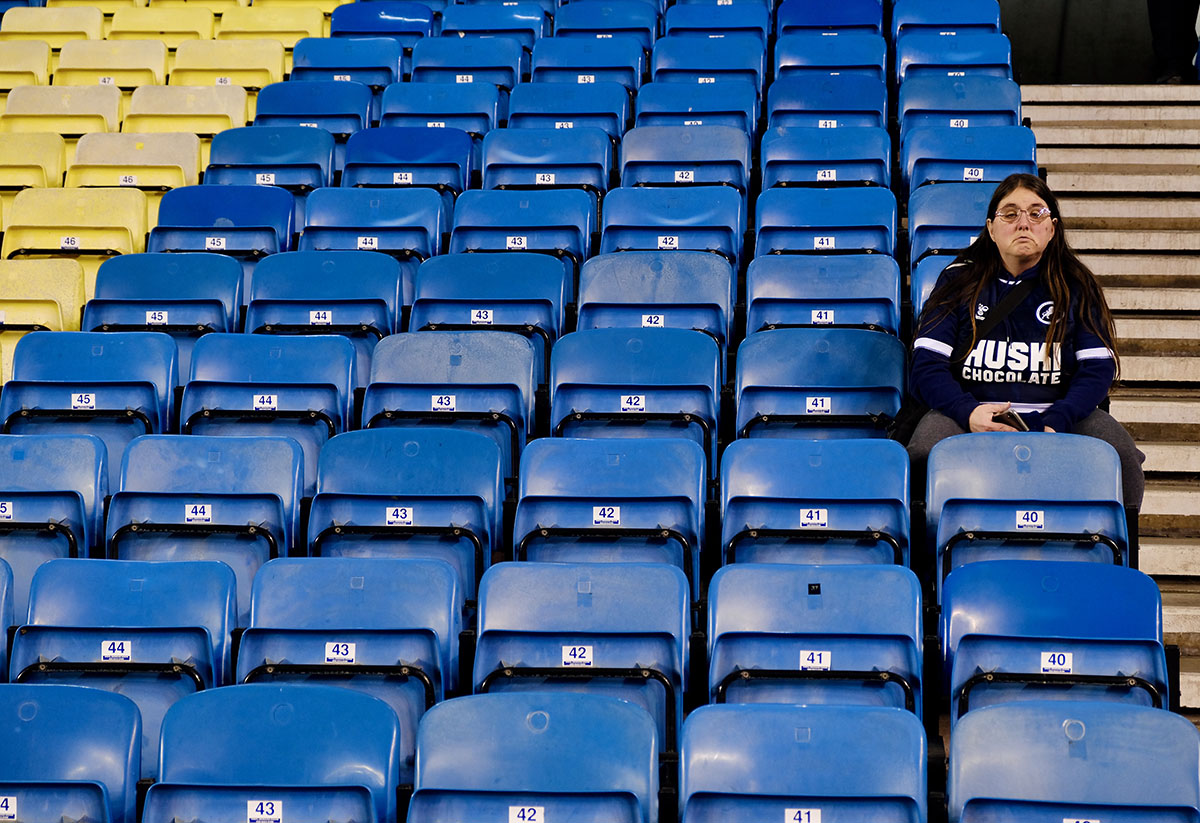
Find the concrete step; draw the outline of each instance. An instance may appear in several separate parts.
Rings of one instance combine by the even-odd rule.
[[[1139,251],[1140,245],[1109,251],[1091,252],[1084,250],[1075,243],[1074,232],[1071,232],[1071,242],[1085,264],[1099,277],[1139,277],[1153,278],[1155,286],[1200,286],[1200,248],[1193,255],[1177,254],[1160,254]]]
[[[1141,148],[1067,148],[1039,147],[1037,151],[1037,163],[1051,172],[1077,172],[1095,174],[1168,174],[1178,172],[1192,175],[1200,165],[1200,150],[1194,149],[1167,150],[1155,147]]]
[[[1160,128],[1164,126],[1175,128],[1200,128],[1200,102],[1193,101],[1189,104],[1158,105],[1141,103],[1096,105],[1057,103],[1040,104],[1031,102],[1022,104],[1021,116],[1029,119],[1035,129],[1043,125],[1063,126],[1068,125],[1104,128]]]
[[[1185,657],[1181,659],[1180,688],[1179,703],[1182,707],[1191,709],[1200,708],[1200,658],[1194,657]],[[1200,718],[1191,718],[1194,723],[1200,725]]]
[[[1130,230],[1153,230],[1168,229],[1177,230],[1200,229],[1200,199],[1188,198],[1140,197],[1123,194],[1099,194],[1100,189],[1066,189],[1067,195],[1059,194],[1060,208],[1069,228],[1072,243],[1076,243],[1074,236],[1077,229]],[[1155,183],[1150,177],[1168,181],[1176,179],[1168,175],[1126,175],[1127,180],[1138,182],[1138,187],[1133,189],[1108,189],[1107,191],[1153,192]],[[1050,173],[1046,181],[1055,192],[1064,192],[1064,187],[1056,184],[1056,175]],[[1193,192],[1200,191],[1200,175],[1195,175]],[[1160,191],[1175,191],[1168,187]]]
[[[1119,339],[1180,339],[1184,340],[1200,339],[1200,317],[1157,315],[1117,316],[1115,320],[1117,335]]]
[[[1159,441],[1200,442],[1200,393],[1192,389],[1145,389],[1119,385],[1111,394],[1110,413],[1127,428],[1137,441],[1144,443]]]
[[[1046,180],[1051,189],[1058,194],[1061,202],[1064,193],[1150,193],[1161,195],[1166,193],[1193,194],[1200,190],[1200,174],[1195,174],[1196,165],[1171,171],[1169,167],[1156,167],[1154,171],[1138,169],[1135,173],[1120,173],[1095,169],[1088,171],[1074,170],[1048,169]],[[1163,200],[1157,202],[1170,203],[1175,201]],[[1068,213],[1064,206],[1064,215]]]
[[[1175,538],[1144,537],[1140,541],[1139,567],[1141,571],[1157,578],[1200,578],[1200,538]],[[1169,581],[1162,581],[1159,588],[1168,587]]]
[[[1200,383],[1200,340],[1180,339],[1167,339],[1117,338],[1117,350],[1120,355],[1121,380],[1126,383],[1141,382]]]
[[[1200,442],[1168,441],[1159,441],[1155,442],[1139,442],[1139,447],[1147,457],[1142,469],[1146,472],[1179,473],[1200,473]]]
[[[1153,279],[1148,277],[1132,277],[1130,283],[1123,282],[1119,285],[1112,283],[1116,278],[1106,278],[1102,280],[1106,299],[1111,310],[1118,315],[1120,321],[1120,312],[1200,312],[1200,288],[1154,288]],[[1123,336],[1144,336],[1140,335],[1122,333],[1118,326],[1118,335]]]
[[[1130,85],[1021,85],[1022,103],[1114,103],[1200,103],[1200,88],[1195,86],[1175,85]]]
[[[1141,146],[1162,148],[1169,146],[1192,147],[1200,146],[1200,128],[1171,128],[1159,126],[1143,128],[1123,128],[1118,126],[1103,128],[1069,125],[1034,125],[1034,131],[1038,146],[1115,146],[1120,147]]]
[[[1147,482],[1145,495],[1139,523],[1141,535],[1145,537],[1191,538],[1200,533],[1200,481],[1164,480],[1150,478]]]
[[[1069,242],[1076,251],[1122,251],[1126,250],[1157,251],[1175,251],[1193,253],[1200,249],[1200,230],[1181,229],[1141,230],[1098,229],[1085,228],[1070,231]]]

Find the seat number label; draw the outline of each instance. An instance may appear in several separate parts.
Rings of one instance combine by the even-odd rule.
[[[1015,525],[1017,530],[1044,530],[1044,510],[1017,510],[1015,516]]]
[[[818,122],[818,128],[823,128],[834,129],[838,127],[838,121],[835,119],[820,119]]]
[[[475,309],[471,309],[469,317],[471,325],[493,325],[494,319],[492,310],[484,308],[479,308]]]
[[[393,184],[400,185],[411,185],[413,182],[413,176],[411,172],[393,172]]]
[[[808,508],[801,511],[800,520],[800,524],[802,528],[828,528],[828,510],[823,508]]]
[[[510,806],[508,814],[508,823],[544,823],[544,807],[538,806]]]
[[[686,119],[683,123],[684,126],[698,126],[703,125],[703,120],[695,119]]]
[[[621,525],[621,512],[619,506],[594,506],[592,510],[593,511],[592,520],[592,525],[610,525],[617,526]]]
[[[594,74],[581,74],[577,76],[577,84],[593,84],[596,82],[596,78]]]
[[[132,659],[132,640],[104,640],[101,644],[101,661],[106,662],[130,662]]]
[[[543,172],[535,174],[535,185],[554,185],[556,181],[556,174]]]
[[[964,167],[962,180],[965,182],[981,182],[984,178],[984,170],[980,167]]]
[[[800,649],[800,671],[829,671],[831,664],[831,650],[810,650]]]
[[[138,186],[138,179],[136,175],[132,174],[121,174],[118,179],[118,185],[123,186]]]
[[[325,646],[324,663],[329,664],[341,663],[348,664],[354,664],[356,661],[356,643],[340,642],[326,642]]]
[[[212,505],[207,503],[194,503],[190,504],[185,504],[185,523],[209,523],[212,521],[213,513]]]
[[[210,236],[205,238],[205,251],[224,251],[226,248],[226,240],[224,237]]]
[[[554,129],[574,129],[574,121],[554,121]]]
[[[811,312],[811,322],[815,325],[829,325],[835,323],[835,311],[830,309],[813,309]]]
[[[414,509],[410,506],[391,506],[386,508],[385,513],[385,525],[390,526],[414,526]]]
[[[470,83],[474,82],[473,74],[457,74],[455,77],[455,83]]]
[[[62,236],[60,239],[60,250],[76,250],[80,248],[80,241],[78,236]]]
[[[334,81],[344,82],[348,82],[352,80],[351,75],[345,74],[334,74],[333,77]]]
[[[258,185],[275,185],[275,174],[271,172],[264,173],[257,173],[255,176],[255,183]]]
[[[695,174],[694,170],[676,170],[674,173],[674,182],[679,183],[691,183],[695,182]]]
[[[837,169],[817,169],[816,180],[823,182],[836,182],[837,178]]]
[[[0,501],[0,520],[7,521],[12,521],[14,518],[14,505],[12,501]]]
[[[665,314],[643,314],[641,317],[641,327],[646,328],[666,328]]]
[[[1086,818],[1063,818],[1062,823],[1101,823],[1100,819]],[[0,819],[4,819],[1,816]]]
[[[716,84],[716,78],[709,76],[702,76],[697,78],[698,84]]]
[[[282,800],[248,800],[247,805],[247,823],[282,823],[283,818],[282,811]]]
[[[168,319],[169,315],[167,310],[147,310],[145,313],[145,321],[146,325],[166,325],[169,321]]]
[[[220,86],[228,86],[232,85],[232,78],[229,76],[219,76],[215,78],[215,85]]]
[[[274,394],[255,394],[253,398],[253,410],[258,411],[278,411],[278,395]]]
[[[564,645],[561,647],[562,653],[562,667],[589,667],[593,666],[593,646],[589,645]]]
[[[431,397],[431,411],[447,411],[452,412],[456,411],[456,395],[450,394],[433,394]]]
[[[784,823],[821,823],[821,809],[797,808],[785,809],[785,819]]]
[[[832,396],[808,396],[805,401],[805,414],[832,414]]]
[[[506,236],[506,250],[525,251],[528,247],[527,236]]]
[[[426,126],[428,128],[446,128],[446,121],[427,121]]]
[[[969,118],[951,118],[948,125],[952,128],[969,128]]]
[[[1073,653],[1069,652],[1063,652],[1049,651],[1040,653],[1041,668],[1040,668],[1041,673],[1067,674],[1073,674]]]
[[[356,242],[356,246],[358,250],[375,251],[379,249],[378,236],[358,236]]]
[[[332,314],[330,310],[311,310],[309,313],[309,325],[332,325]]]
[[[626,413],[643,413],[647,411],[646,399],[645,395],[639,394],[622,394],[620,400],[621,408],[621,412]]]
[[[675,250],[679,249],[679,236],[675,235],[667,235],[665,236],[658,236],[657,241],[657,248],[660,250]]]
[[[816,250],[832,250],[836,248],[836,236],[816,236],[813,240],[813,248]]]
[[[0,821],[15,821],[17,817],[17,798],[14,796],[0,796]]]
[[[95,410],[96,406],[96,396],[94,393],[86,392],[84,393],[74,393],[70,395],[71,410]]]

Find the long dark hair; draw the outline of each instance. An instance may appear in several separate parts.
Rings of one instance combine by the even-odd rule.
[[[1116,359],[1114,322],[1100,285],[1094,274],[1079,258],[1069,245],[1057,198],[1041,178],[1029,174],[1011,174],[997,186],[988,206],[988,220],[992,219],[1001,201],[1018,188],[1028,189],[1044,201],[1057,227],[1040,258],[1040,272],[1053,300],[1053,310],[1046,336],[1047,358],[1052,350],[1051,343],[1063,343],[1073,301],[1077,301],[1079,318],[1085,328],[1103,340]],[[953,262],[964,263],[952,276],[942,278],[928,299],[921,313],[916,336],[940,322],[960,306],[976,306],[986,284],[1004,271],[999,249],[985,226],[976,239]],[[966,352],[974,348],[978,336],[974,310],[969,312],[971,327],[971,343]]]

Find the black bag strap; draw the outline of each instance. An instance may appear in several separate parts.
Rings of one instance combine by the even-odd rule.
[[[972,343],[983,339],[1021,303],[1032,290],[1035,278],[1031,275],[1018,281],[985,319],[976,326],[975,341],[967,340],[954,347],[950,360],[954,362],[964,357]]]

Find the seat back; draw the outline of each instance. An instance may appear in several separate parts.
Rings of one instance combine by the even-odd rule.
[[[996,183],[1015,173],[1036,174],[1036,144],[1032,130],[1024,126],[981,126],[968,129],[929,126],[911,129],[901,150],[901,169],[911,190],[930,182],[975,182]]]
[[[784,253],[815,253],[819,254],[876,252],[890,256],[894,254],[897,218],[896,198],[889,189],[879,186],[847,188],[771,188],[759,195],[756,205],[756,256]]]
[[[829,6],[817,6],[801,0],[785,0],[779,6],[777,12],[777,32],[780,36],[808,31],[846,33],[882,34],[882,8],[873,0],[854,0]]]
[[[967,0],[950,7],[945,7],[929,0],[902,0],[892,17],[891,26],[893,41],[898,42],[900,38],[913,33],[928,33],[943,36],[952,36],[967,33],[1000,33],[1000,9],[997,0]]]
[[[901,84],[909,78],[920,76],[962,77],[976,75],[1012,78],[1011,44],[1005,35],[998,33],[965,33],[946,38],[936,33],[915,32],[906,36],[896,44],[896,80]]]
[[[532,56],[532,79],[536,82],[589,85],[598,82],[616,82],[632,94],[640,87],[645,69],[645,51],[634,38],[623,36],[599,39],[565,38],[558,37],[543,39],[535,45]]]
[[[983,125],[992,126],[1016,126],[1021,124],[1020,90],[1018,85],[1007,78],[983,76],[948,77],[948,76],[913,76],[901,86],[898,104],[902,139],[914,128],[926,126],[938,126],[964,128]]]
[[[351,3],[338,6],[332,13],[330,33],[333,38],[352,38],[356,40],[379,37],[394,39],[409,53],[417,41],[434,33],[434,19],[432,10],[426,4],[405,2],[398,0],[377,0],[361,5]],[[403,79],[397,75],[396,81]]]
[[[595,3],[561,6],[555,14],[555,36],[563,38],[588,39],[611,39],[626,38],[635,42],[647,53],[653,46],[658,34],[658,3],[648,4],[638,0],[599,0]]]
[[[483,188],[487,189],[580,188],[597,195],[608,190],[612,173],[612,142],[608,135],[598,128],[582,125],[577,128],[499,129],[490,132],[485,136],[482,147]]]
[[[442,194],[448,206],[452,205],[453,197],[468,188],[473,167],[471,137],[460,128],[446,127],[432,129],[422,126],[384,126],[359,132],[351,136],[346,148],[346,161],[341,181],[343,186],[363,187],[408,186],[433,188]]]
[[[805,256],[770,255],[752,260],[747,271],[747,329],[752,333],[765,329],[794,326],[848,326],[863,327],[900,334],[901,278],[899,264],[890,256],[848,254]]]
[[[766,71],[764,42],[756,34],[732,33],[717,39],[704,35],[680,35],[660,38],[654,45],[651,60],[651,76],[655,82],[663,81],[706,84],[737,78],[752,82],[761,96]]]
[[[509,37],[485,37],[477,35],[458,37],[424,37],[413,46],[412,59],[412,80],[418,82],[461,83],[479,82],[492,84],[504,90],[511,90],[528,72],[529,58],[520,41]]]
[[[604,79],[595,83],[571,84],[536,80],[518,85],[513,91],[509,103],[508,125],[513,128],[566,129],[587,126],[600,128],[613,140],[618,140],[624,133],[630,121],[630,102],[628,92],[618,83]]]
[[[780,79],[800,76],[825,77],[832,75],[857,75],[883,82],[887,80],[885,63],[887,44],[883,37],[874,34],[856,33],[840,33],[836,36],[824,36],[821,32],[807,31],[778,36],[775,45],[775,76]]]
[[[622,186],[720,185],[731,187],[744,195],[748,189],[751,168],[749,135],[742,129],[724,125],[674,126],[653,126],[637,125],[624,136],[621,147],[620,174]]]
[[[764,136],[761,147],[763,188],[782,185],[807,186],[857,185],[868,184],[886,187],[890,184],[891,142],[886,130],[877,127],[835,128],[790,127],[772,129]]]
[[[205,184],[265,185],[278,186],[297,194],[304,194],[313,189],[331,184],[334,160],[334,137],[322,127],[256,125],[223,131],[214,137],[210,151],[210,161],[205,173]]]
[[[632,250],[698,250],[719,254],[735,266],[740,264],[745,223],[745,205],[740,194],[729,187],[713,186],[699,186],[692,188],[622,187],[611,191],[605,199],[600,249],[601,253]]]
[[[457,82],[452,75],[448,80],[426,81],[415,83],[395,83],[385,89],[382,100],[381,126],[432,128],[457,128],[469,133],[477,142],[490,130],[499,126],[502,118],[502,91],[496,84],[485,79]],[[509,44],[500,39],[501,49]],[[438,38],[425,38],[431,43]]]
[[[976,186],[970,183],[946,183],[935,186],[921,187],[913,191],[909,199],[910,264],[915,267],[925,256],[936,253],[947,257],[943,265],[952,261],[957,252],[967,247],[976,237],[987,219],[987,208],[993,189],[988,186]],[[914,312],[920,312],[914,304]]]
[[[849,74],[824,75],[813,73],[781,77],[771,84],[767,92],[766,106],[769,128],[805,127],[832,128],[859,126],[885,127],[887,89],[883,80],[872,76]]]
[[[550,34],[551,18],[539,3],[527,2],[508,4],[451,4],[444,12],[441,27],[441,34],[459,37],[475,36],[514,39],[526,50],[531,50],[539,39]]]

